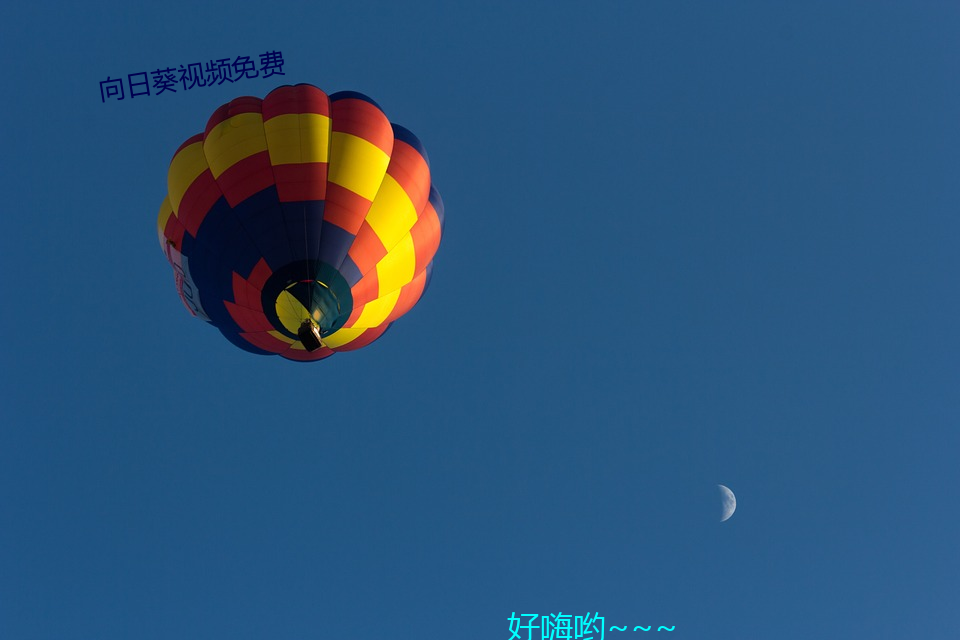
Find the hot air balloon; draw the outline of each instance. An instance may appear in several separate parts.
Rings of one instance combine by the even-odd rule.
[[[368,345],[417,303],[427,286],[443,228],[443,202],[432,184],[427,156],[418,139],[408,130],[390,122],[376,102],[358,92],[327,94],[310,84],[278,87],[264,98],[240,97],[214,111],[203,132],[187,139],[175,152],[168,174],[168,191],[158,215],[160,245],[173,269],[178,293],[189,313],[214,325],[230,342],[252,353],[281,356],[295,361],[313,361]]]

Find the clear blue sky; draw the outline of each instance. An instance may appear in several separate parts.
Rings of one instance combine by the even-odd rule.
[[[675,625],[677,638],[955,638],[960,628],[959,336],[960,212],[960,6],[953,2],[670,2],[166,3],[147,10],[126,2],[76,5],[37,1],[1,8],[4,227],[0,239],[4,295],[0,424],[0,638],[14,640],[409,638],[508,639],[510,613],[601,613],[610,639],[646,637],[635,626]],[[430,289],[417,307],[371,347],[308,365],[245,353],[184,311],[155,234],[171,154],[224,101],[299,82],[366,93],[424,142],[446,209],[446,227]],[[103,104],[98,83],[112,76],[280,50],[286,76]],[[737,492],[738,511],[719,524],[717,482]]]

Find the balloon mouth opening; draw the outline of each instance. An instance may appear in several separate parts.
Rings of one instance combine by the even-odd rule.
[[[304,319],[298,330],[298,337],[307,352],[312,352],[318,350],[323,346],[321,338],[320,329],[314,322],[309,319]]]
[[[339,272],[328,264],[318,261],[300,261],[286,266],[273,273],[263,287],[261,294],[261,300],[267,320],[281,334],[293,341],[298,341],[306,351],[313,351],[325,346],[321,341],[345,326],[353,310],[352,297],[349,284]]]

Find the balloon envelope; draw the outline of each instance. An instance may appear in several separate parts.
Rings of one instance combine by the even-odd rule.
[[[273,354],[299,361],[316,360],[369,344],[417,303],[428,284],[443,225],[443,204],[432,184],[427,156],[418,139],[402,126],[391,124],[377,104],[355,91],[328,95],[310,84],[279,87],[264,98],[240,97],[214,111],[203,132],[188,138],[175,153],[169,169],[167,194],[160,209],[157,225],[161,246],[174,271],[177,292],[190,313],[216,326],[232,343],[255,354]]]

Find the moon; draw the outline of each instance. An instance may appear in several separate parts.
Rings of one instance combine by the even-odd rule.
[[[722,510],[720,521],[723,522],[729,519],[735,511],[736,507],[736,498],[733,492],[726,486],[717,484],[721,496]]]

